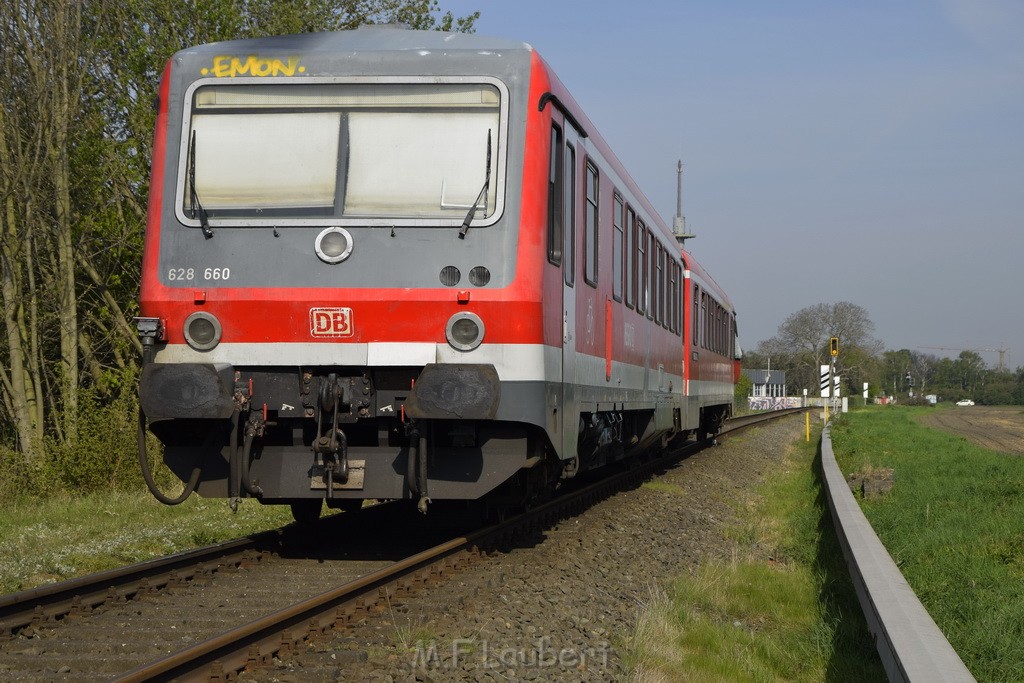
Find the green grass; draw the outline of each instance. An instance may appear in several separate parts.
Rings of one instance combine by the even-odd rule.
[[[292,520],[288,506],[262,506],[253,501],[243,501],[237,514],[232,514],[225,500],[192,497],[180,506],[166,508],[146,493],[107,492],[77,497],[27,498],[6,503],[0,521],[0,593],[9,593],[76,576],[278,527]]]
[[[669,494],[676,496],[683,496],[687,495],[686,490],[679,485],[668,482],[653,480],[642,483],[640,487]]]
[[[693,575],[680,576],[664,589],[652,589],[650,600],[641,613],[636,633],[628,647],[627,661],[639,679],[647,681],[762,681],[885,680],[883,672],[861,612],[831,525],[820,484],[816,445],[800,441],[790,451],[783,467],[776,471],[757,492],[736,505],[742,521],[727,532],[736,543],[732,560],[703,563]]]
[[[977,680],[1020,680],[1024,673],[1024,459],[982,449],[963,438],[924,427],[915,418],[930,408],[881,407],[850,413],[833,428],[833,445],[841,468],[846,474],[871,466],[895,469],[895,488],[884,498],[861,501],[866,516],[930,614]]]

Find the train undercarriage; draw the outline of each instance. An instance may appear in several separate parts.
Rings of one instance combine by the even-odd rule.
[[[409,499],[425,513],[430,500],[486,500],[495,507],[514,508],[545,500],[563,480],[618,461],[679,431],[655,429],[653,411],[623,411],[584,413],[578,419],[578,446],[572,457],[559,458],[544,427],[522,419],[501,402],[502,386],[492,365],[429,365],[424,368],[236,368],[226,365],[148,363],[143,370],[141,402],[146,419],[140,421],[140,430],[147,426],[164,445],[164,462],[187,485],[184,493],[229,499],[234,507],[245,497],[267,504],[289,504],[296,519],[306,521],[319,516],[321,508],[358,509],[364,499]],[[718,432],[718,413],[709,412],[699,431]],[[144,436],[140,433],[140,451],[145,454]]]

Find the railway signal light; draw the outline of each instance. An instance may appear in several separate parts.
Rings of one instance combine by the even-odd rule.
[[[830,354],[834,357],[838,356],[839,350],[839,341],[838,337],[830,337]]]

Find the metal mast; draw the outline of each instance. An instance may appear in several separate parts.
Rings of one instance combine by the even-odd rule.
[[[683,163],[680,159],[677,163],[677,193],[676,214],[673,223],[673,234],[681,246],[685,246],[685,240],[696,237],[695,234],[686,232],[685,217],[682,211],[682,185]]]

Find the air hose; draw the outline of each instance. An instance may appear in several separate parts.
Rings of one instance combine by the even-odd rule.
[[[194,491],[201,475],[201,467],[196,466],[193,470],[189,479],[180,495],[172,498],[160,491],[151,473],[147,457],[146,438],[146,419],[140,403],[138,414],[139,418],[138,435],[138,450],[140,467],[147,486],[152,495],[160,502],[166,505],[177,505],[185,501]]]
[[[140,468],[147,487],[153,496],[161,503],[172,506],[182,503],[194,492],[201,475],[201,467],[197,465],[193,470],[184,490],[176,497],[172,497],[165,494],[160,490],[156,483],[149,466],[147,453],[146,440],[147,423],[140,396],[139,401],[137,439],[138,437],[138,453]],[[143,367],[153,361],[154,351],[153,345],[155,340],[151,337],[143,337]]]

